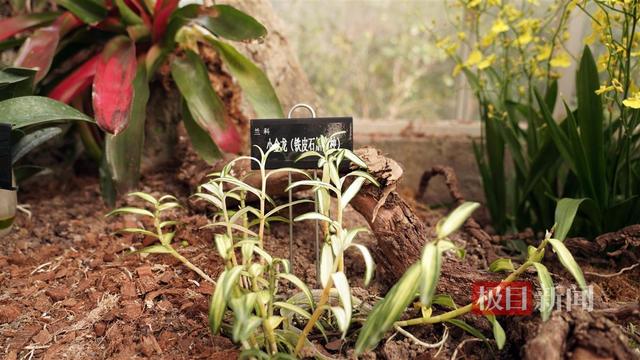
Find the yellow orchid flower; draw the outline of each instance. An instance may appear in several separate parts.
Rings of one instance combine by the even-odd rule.
[[[634,109],[640,109],[640,92],[635,92],[632,96],[628,98],[623,101],[624,106]]]
[[[568,54],[563,52],[552,59],[551,58],[550,65],[553,67],[557,67],[566,68],[570,66],[571,64],[571,59]]]
[[[491,30],[492,33],[497,34],[508,31],[509,30],[509,26],[500,18],[498,18],[493,24]]]
[[[483,61],[483,56],[481,52],[480,51],[476,49],[470,53],[467,59],[464,64],[464,66],[469,67],[473,66]]]
[[[482,70],[487,68],[491,66],[494,61],[496,57],[495,54],[493,54],[489,56],[480,61],[477,66],[479,70]]]

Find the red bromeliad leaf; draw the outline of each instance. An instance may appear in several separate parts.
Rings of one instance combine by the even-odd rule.
[[[22,15],[3,19],[0,19],[0,41],[7,39],[20,32],[32,27],[49,22],[55,19],[57,15],[56,13],[44,13],[40,14]]]
[[[91,84],[95,75],[98,61],[101,55],[98,54],[86,62],[57,85],[47,96],[51,98],[68,104],[76,97],[88,88]]]
[[[176,9],[180,0],[157,0],[155,7],[154,14],[154,20],[152,36],[153,42],[156,43],[161,40],[166,31],[170,16]]]
[[[220,150],[229,153],[237,153],[241,151],[243,146],[243,141],[231,119],[225,112],[224,104],[212,87],[206,66],[201,58],[195,52],[187,50],[184,58],[176,58],[171,65],[171,71],[173,79],[184,98],[189,111],[195,121],[202,129],[208,133]]]
[[[49,22],[55,19],[59,15],[55,13],[41,13],[43,14],[20,15],[4,19],[0,19],[0,41],[7,39],[18,33],[31,27]]]
[[[106,46],[101,55],[97,65],[96,74],[93,85],[93,106],[97,124],[106,132],[116,135],[127,127],[133,95],[133,82],[136,74],[137,62],[134,42],[124,36],[118,36],[111,40]]]
[[[66,12],[59,16],[52,25],[59,29],[59,33],[61,38],[71,31],[84,24],[80,19],[70,12]]]
[[[35,31],[25,42],[21,47],[14,62],[14,66],[18,67],[31,68],[37,69],[37,73],[35,77],[35,83],[39,82],[48,73],[60,39],[58,27],[50,26],[49,27],[41,28]]]

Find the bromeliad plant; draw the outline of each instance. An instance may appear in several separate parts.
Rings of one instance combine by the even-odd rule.
[[[220,220],[209,226],[223,228],[226,232],[215,236],[217,250],[226,262],[226,270],[220,275],[210,308],[210,326],[214,333],[224,328],[223,320],[228,309],[235,315],[229,330],[233,340],[240,343],[250,356],[267,357],[282,352],[297,355],[305,345],[310,345],[307,336],[314,327],[325,335],[325,327],[333,325],[330,319],[320,317],[328,311],[333,313],[337,326],[344,335],[348,330],[352,315],[359,302],[353,299],[345,273],[344,252],[354,246],[365,258],[366,268],[365,283],[369,283],[373,273],[373,260],[365,247],[354,242],[357,235],[365,229],[343,229],[342,212],[366,180],[376,183],[365,171],[357,170],[340,177],[338,169],[349,160],[359,166],[366,166],[354,153],[344,149],[330,149],[330,138],[321,137],[319,147],[323,152],[307,152],[300,157],[317,156],[324,175],[322,180],[314,180],[304,171],[288,168],[266,171],[266,160],[270,153],[279,149],[277,144],[265,153],[260,149],[261,159],[242,157],[231,162],[208,183],[201,186],[201,192],[195,195],[209,202],[220,210]],[[314,201],[308,200],[298,200],[277,206],[267,193],[267,181],[272,175],[285,171],[301,174],[308,179],[296,182],[290,187],[311,186],[317,195],[317,205],[320,211],[298,216],[294,221],[315,220],[326,222],[328,226],[322,251],[321,280],[324,288],[317,301],[305,283],[289,272],[288,260],[274,258],[264,250],[265,226],[273,221],[287,221],[277,214],[286,208]],[[231,170],[234,163],[243,159],[254,161],[260,165],[261,184],[259,188],[252,187],[241,178],[234,177]],[[295,295],[287,299],[280,283],[284,279],[299,288],[305,296]],[[329,210],[329,192],[336,196],[339,204],[338,211],[333,217]],[[246,201],[248,196],[254,197],[260,203],[259,208],[247,205]],[[299,330],[295,325],[304,323],[294,318],[308,320],[303,330]],[[238,207],[230,207],[229,202],[234,202]]]
[[[582,271],[563,242],[572,224],[579,205],[570,199],[561,199],[555,214],[556,223],[537,247],[529,246],[528,255],[523,264],[515,268],[511,259],[499,259],[490,265],[490,271],[506,271],[510,274],[502,281],[500,286],[490,290],[490,294],[459,308],[448,295],[440,294],[436,295],[436,286],[440,277],[442,258],[445,252],[457,248],[447,237],[459,228],[480,204],[474,203],[464,203],[439,223],[436,230],[437,238],[425,246],[420,263],[413,264],[380,302],[376,304],[360,332],[356,345],[356,353],[361,353],[375,347],[387,331],[392,328],[405,333],[404,327],[441,323],[457,326],[477,337],[485,339],[481,332],[458,317],[469,313],[477,306],[482,309],[489,296],[500,296],[506,284],[516,280],[529,268],[534,267],[537,272],[542,292],[539,309],[544,322],[548,319],[555,305],[555,289],[549,272],[542,262],[545,251],[550,245],[562,264],[573,276],[581,288],[585,290],[586,284]],[[505,332],[490,310],[485,308],[487,312],[485,316],[490,321],[497,346],[502,349],[506,341]],[[406,320],[398,321],[405,309],[419,296],[419,306],[422,310],[422,316]],[[434,303],[451,310],[440,314],[434,314]]]
[[[247,41],[263,37],[267,30],[252,17],[228,5],[187,5],[180,8],[177,0],[56,0],[57,4],[67,11],[22,15],[0,20],[0,48],[9,48],[21,45],[13,66],[37,69],[35,79],[39,92],[59,101],[72,104],[82,110],[95,114],[96,122],[107,134],[103,140],[85,124],[79,127],[88,152],[95,159],[102,162],[101,170],[106,198],[113,202],[113,188],[126,189],[136,185],[139,175],[140,160],[144,141],[145,110],[149,95],[149,82],[161,64],[169,61],[173,79],[184,99],[184,123],[195,149],[206,161],[211,162],[219,157],[220,151],[236,153],[242,149],[242,140],[232,122],[225,114],[223,103],[211,86],[205,64],[199,55],[199,44],[206,44],[216,51],[244,92],[258,117],[284,117],[279,102],[269,81],[262,71],[223,39],[235,41]],[[82,98],[91,89],[92,99],[91,109],[84,107]],[[57,66],[67,63],[74,64],[73,69],[67,72]],[[20,36],[24,31],[34,29],[27,38]],[[86,58],[81,61],[74,55],[80,51]],[[24,112],[29,110],[26,103],[21,105]]]
[[[13,142],[11,156],[11,165],[14,175],[13,179],[15,187],[22,181],[41,171],[39,167],[20,165],[19,161],[30,152],[44,143],[61,134],[63,130],[61,123],[73,120],[92,123],[92,119],[75,109],[57,101],[44,97],[32,96],[33,88],[36,75],[36,71],[31,69],[17,68],[5,68],[0,71],[0,112],[2,116],[0,123],[11,125],[11,138]],[[0,190],[0,235],[7,234],[13,223],[17,207],[17,189],[11,190]],[[25,106],[29,108],[29,112],[24,112]]]

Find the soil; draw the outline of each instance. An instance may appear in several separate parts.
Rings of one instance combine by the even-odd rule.
[[[0,357],[7,359],[77,359],[98,358],[121,359],[146,358],[173,359],[232,359],[238,356],[238,349],[227,337],[210,335],[207,318],[209,297],[214,287],[170,257],[162,255],[130,255],[129,251],[149,244],[149,239],[138,236],[113,234],[118,228],[139,225],[134,217],[104,218],[109,209],[101,202],[98,181],[94,176],[73,176],[66,179],[48,179],[23,188],[20,194],[20,203],[28,204],[33,216],[20,215],[12,234],[0,240],[4,244],[0,250]],[[175,238],[180,252],[213,278],[217,278],[223,266],[212,245],[213,230],[199,228],[207,223],[210,210],[189,200],[195,179],[206,166],[193,160],[193,154],[187,151],[181,158],[186,160],[179,170],[144,174],[141,190],[156,195],[175,194],[186,207],[175,214],[182,223]],[[504,319],[508,342],[506,350],[498,354],[460,330],[449,326],[449,335],[442,348],[427,349],[398,334],[393,334],[365,358],[409,359],[452,358],[523,357],[525,343],[539,331],[539,314],[520,320]],[[623,332],[638,348],[640,321],[638,312],[640,269],[636,268],[614,277],[587,276],[587,280],[595,286],[594,304],[600,315],[613,319],[605,325]],[[294,272],[312,286],[316,283],[314,240],[314,226],[301,222],[295,226]],[[469,264],[463,271],[486,269],[486,250],[464,234],[452,240],[466,247],[467,259],[449,259],[445,261]],[[274,256],[288,258],[288,226],[274,224],[266,240],[267,248]],[[581,347],[579,318],[566,319],[568,329],[577,335],[564,346],[566,358],[585,359],[597,352]],[[436,326],[408,329],[425,343],[436,343],[443,337],[444,326]],[[427,226],[433,226],[446,209],[435,210],[415,202],[410,202]],[[361,279],[365,265],[359,256],[349,256],[347,269],[350,279]],[[387,290],[378,282],[366,289],[356,289],[361,298],[372,303]],[[337,340],[324,345],[322,351],[335,357],[348,357],[347,345]],[[589,259],[577,258],[586,272],[613,273],[620,270],[616,261],[610,259],[607,267],[595,268],[587,264]],[[556,283],[571,284],[570,277],[551,257],[547,262]],[[366,226],[366,221],[355,211],[349,210],[344,218],[350,226]],[[469,315],[464,318],[491,337],[488,323],[480,317]],[[632,306],[630,314],[608,316],[622,306]],[[376,247],[376,238],[366,235],[359,241],[370,247]],[[403,198],[413,199],[413,192],[403,188]],[[132,199],[123,199],[120,204],[141,205]],[[456,274],[443,273],[443,279],[455,279]],[[502,248],[496,245],[492,253],[502,254]],[[599,352],[613,358],[614,354]],[[356,280],[354,286],[362,285]]]

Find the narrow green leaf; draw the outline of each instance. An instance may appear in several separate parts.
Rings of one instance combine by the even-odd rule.
[[[414,299],[420,283],[421,273],[421,268],[420,264],[414,264],[406,271],[402,277],[391,289],[387,294],[384,299],[379,301],[373,308],[359,334],[355,347],[355,351],[356,355],[361,354],[365,351],[374,348],[383,337],[386,332],[392,328],[394,322],[398,320],[407,307]]]
[[[342,195],[340,203],[341,208],[344,210],[351,200],[357,195],[361,188],[364,183],[365,179],[364,177],[357,177],[353,182]]]
[[[173,251],[164,245],[159,244],[155,245],[149,246],[139,250],[132,252],[138,254],[142,253],[149,254],[171,254],[172,252]]]
[[[344,314],[344,318],[339,321],[340,327],[343,333],[341,338],[345,337],[351,321],[352,311],[352,306],[350,286],[349,287],[348,281],[344,273],[340,271],[332,274],[332,278],[336,289],[337,289],[341,304],[342,304],[342,309]],[[335,307],[332,307],[332,308],[335,314]]]
[[[473,336],[482,340],[487,340],[486,336],[479,331],[479,330],[465,322],[465,321],[457,319],[449,319],[451,320],[447,320],[447,322],[460,328],[468,333]]]
[[[104,1],[100,0],[56,0],[56,3],[64,7],[70,11],[84,22],[88,24],[95,24],[101,21],[106,17],[108,12],[106,7]]]
[[[577,212],[580,206],[585,199],[584,198],[580,199],[563,198],[558,201],[555,212],[555,222],[556,226],[554,235],[557,240],[564,241],[572,226]]]
[[[326,216],[322,214],[314,212],[309,212],[311,213],[306,213],[298,216],[293,220],[296,222],[308,220],[315,220],[324,221],[330,223],[334,222],[333,221],[333,220]]]
[[[453,212],[446,217],[440,225],[437,230],[437,235],[439,239],[445,238],[453,233],[458,230],[471,215],[481,204],[474,202],[465,202],[454,210]]]
[[[506,271],[513,272],[514,270],[514,266],[511,260],[512,259],[504,258],[500,258],[491,263],[489,269],[491,272],[495,272]]]
[[[494,315],[486,315],[487,319],[488,318],[492,325],[492,329],[495,341],[496,341],[498,349],[502,350],[504,346],[506,341],[506,335],[503,329],[499,323],[496,319]]]
[[[457,309],[457,305],[455,303],[453,299],[450,295],[442,294],[438,294],[433,297],[432,304],[440,305],[453,310],[453,309]]]
[[[129,214],[140,215],[144,216],[155,217],[154,214],[147,210],[133,207],[125,207],[117,209],[116,209],[110,212],[106,215],[107,217],[115,215],[124,214]]]
[[[370,253],[368,249],[364,246],[359,244],[352,244],[349,246],[354,246],[359,250],[363,257],[365,262],[365,268],[364,287],[368,286],[370,282],[373,277],[373,275],[375,268],[375,264],[373,258]]]
[[[305,283],[296,276],[292,274],[284,273],[279,273],[276,277],[284,279],[290,282],[300,289],[306,296],[309,302],[310,307],[313,309],[315,305],[312,294],[310,290]]]
[[[555,291],[553,282],[551,277],[547,269],[543,264],[537,262],[533,264],[537,271],[542,291],[542,295],[540,299],[540,311],[543,321],[547,321],[549,318],[555,304]]]
[[[225,281],[227,276],[227,271],[223,271],[218,278],[216,286],[210,303],[209,310],[209,327],[213,334],[218,334],[226,308],[226,300],[223,289],[222,285]]]
[[[440,275],[441,267],[441,259],[442,255],[435,242],[431,242],[425,246],[421,260],[422,280],[420,292],[421,296],[420,300],[423,305],[429,307],[433,298]]]
[[[327,286],[330,276],[333,270],[334,261],[331,247],[329,244],[325,243],[323,247],[321,252],[320,267],[320,277],[323,288]]]
[[[126,233],[141,234],[152,237],[157,238],[158,238],[158,235],[154,233],[144,229],[138,228],[124,228],[117,231],[119,233]]]
[[[158,200],[157,200],[152,196],[149,194],[142,192],[133,192],[126,195],[128,196],[132,196],[137,197],[156,206],[158,205]]]
[[[587,285],[585,280],[581,269],[573,257],[570,252],[566,247],[560,240],[554,239],[549,239],[549,242],[552,246],[559,259],[563,265],[572,275],[580,286],[582,290],[586,289]]]
[[[605,154],[604,147],[604,118],[601,97],[595,93],[598,89],[600,85],[597,66],[588,45],[585,45],[576,77],[576,88],[578,105],[577,116],[578,124],[580,128],[580,136],[590,170],[590,175],[595,187],[595,193],[593,194],[599,205],[602,205],[607,193],[606,180]]]

